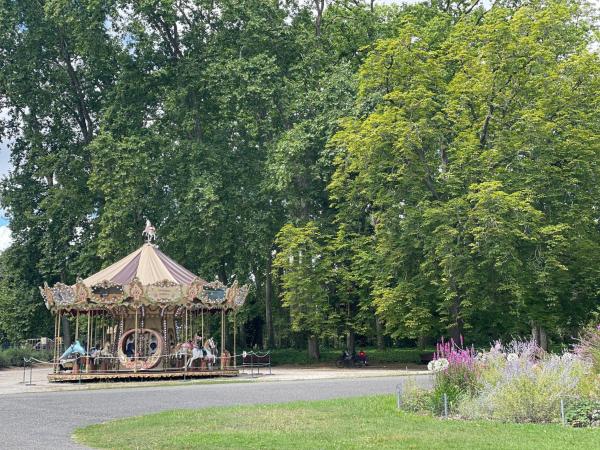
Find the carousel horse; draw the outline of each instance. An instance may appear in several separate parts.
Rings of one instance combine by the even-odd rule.
[[[177,367],[179,367],[179,360],[188,356],[192,353],[193,346],[191,342],[184,342],[176,345],[171,351],[170,358],[174,358],[176,361]]]
[[[193,345],[191,341],[186,341],[175,346],[172,351],[172,355],[176,358],[180,358],[185,356],[186,355],[190,355],[192,352]]]
[[[192,351],[192,357],[188,362],[187,367],[192,367],[193,362],[197,359],[205,360],[208,362],[209,366],[216,363],[217,356],[217,348],[213,338],[208,338],[204,343],[203,348],[199,348],[197,344],[194,344]]]
[[[65,369],[65,364],[75,364],[79,356],[86,356],[86,351],[79,341],[77,340],[68,347],[64,353],[60,356],[59,360],[59,364],[62,369]],[[72,356],[76,354],[78,356]]]
[[[93,364],[101,363],[103,358],[107,358],[113,356],[110,350],[111,346],[110,342],[105,342],[103,347],[99,348],[93,347],[90,351],[90,356],[92,359]]]

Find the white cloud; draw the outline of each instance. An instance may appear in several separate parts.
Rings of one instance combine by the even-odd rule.
[[[2,251],[8,248],[12,243],[13,242],[12,235],[10,228],[6,225],[4,226],[0,226],[0,251]]]

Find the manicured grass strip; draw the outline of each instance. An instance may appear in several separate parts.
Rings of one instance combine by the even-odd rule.
[[[495,422],[444,420],[398,412],[392,396],[369,397],[311,402],[298,402],[278,405],[248,406],[191,410],[178,410],[114,421],[79,429],[74,434],[78,442],[97,448],[144,449],[319,449],[443,449],[562,449],[600,449],[600,430],[567,428],[559,425],[505,424]]]

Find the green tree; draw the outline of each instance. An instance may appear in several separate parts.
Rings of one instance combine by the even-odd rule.
[[[340,223],[356,229],[366,211],[373,226],[378,273],[373,284],[378,311],[392,335],[414,337],[448,332],[455,337],[462,333],[484,342],[494,336],[526,332],[532,325],[539,337],[541,326],[555,330],[554,335],[565,336],[588,316],[597,301],[597,282],[591,274],[597,265],[596,192],[599,120],[597,98],[588,96],[598,88],[598,55],[588,50],[593,37],[584,7],[576,3],[559,1],[548,3],[533,2],[516,8],[495,6],[485,13],[465,16],[455,24],[451,16],[442,12],[428,17],[424,25],[422,14],[407,23],[397,38],[380,41],[361,68],[358,107],[367,112],[345,121],[343,130],[331,141],[338,150],[337,169],[330,187]]]
[[[289,309],[292,329],[299,332],[305,332],[308,337],[308,352],[310,358],[319,359],[319,339],[331,335],[331,331],[335,329],[340,319],[335,307],[330,300],[328,281],[330,270],[323,256],[326,240],[314,222],[309,222],[301,228],[290,224],[285,225],[278,234],[276,242],[280,249],[273,261],[273,268],[277,271],[282,287],[281,297],[283,305]]]
[[[104,27],[112,6],[94,2],[86,5],[57,0],[49,2],[1,2],[0,9],[0,102],[8,116],[0,121],[0,135],[11,140],[12,172],[2,181],[2,205],[8,213],[15,244],[3,256],[3,303],[6,311],[23,311],[19,323],[27,322],[30,326],[19,326],[9,317],[1,319],[2,325],[15,332],[9,333],[13,340],[34,331],[46,334],[42,326],[43,306],[35,289],[43,280],[73,282],[78,273],[86,273],[97,266],[93,244],[95,233],[93,223],[94,199],[87,187],[91,156],[87,148],[96,133],[99,115],[104,105],[106,89],[113,83],[113,68],[119,49]]]

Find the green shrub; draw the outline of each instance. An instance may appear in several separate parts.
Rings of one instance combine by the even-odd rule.
[[[38,351],[28,348],[10,348],[5,350],[0,350],[0,368],[4,368],[14,366],[22,367],[24,364],[24,358],[30,359],[33,358],[40,361],[52,361],[52,351]]]
[[[575,347],[574,352],[586,360],[591,364],[593,370],[596,374],[600,374],[600,325],[597,325],[586,328],[581,334],[579,338],[579,342]]]
[[[321,359],[318,361],[310,360],[306,350],[292,349],[276,349],[271,352],[272,365],[299,365],[322,364],[329,364],[334,365],[336,360],[340,358],[343,350],[339,349],[330,349],[326,348],[321,350]],[[381,350],[373,348],[362,348],[366,351],[370,365],[399,364],[420,364],[420,356],[423,350],[414,348],[393,348]],[[429,351],[433,352],[433,348]]]
[[[0,352],[0,368],[5,368],[10,366],[10,361],[7,355],[5,355],[5,352],[1,351]]]
[[[448,408],[450,412],[454,411],[462,398],[469,395],[470,390],[468,381],[461,385],[458,378],[453,376],[445,376],[448,372],[436,374],[436,379],[434,387],[431,393],[431,409],[434,413],[439,415],[444,412],[444,394],[447,396]]]
[[[570,356],[566,357],[553,356],[538,360],[532,360],[519,355],[517,360],[507,361],[500,370],[496,365],[493,369],[496,373],[490,378],[494,382],[485,382],[476,395],[462,399],[458,408],[461,416],[472,419],[481,419],[486,418],[509,422],[534,422],[539,423],[557,421],[560,416],[560,400],[581,397],[580,381],[587,376],[586,367],[580,360]]]
[[[433,391],[419,387],[416,383],[414,379],[409,379],[404,383],[401,395],[401,402],[400,406],[402,410],[415,413],[434,413],[437,409],[436,400],[434,397]]]
[[[568,405],[565,411],[566,422],[573,427],[600,427],[600,401],[597,401],[589,399],[576,401]]]

